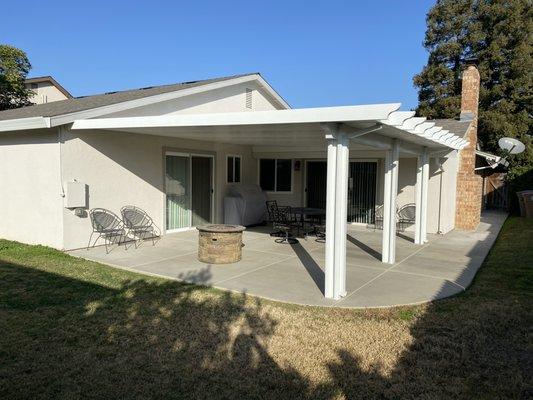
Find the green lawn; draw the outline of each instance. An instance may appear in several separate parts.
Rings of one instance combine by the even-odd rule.
[[[384,310],[337,310],[287,305],[136,274],[74,258],[52,249],[0,240],[0,399],[152,398],[297,399],[407,398],[524,399],[532,395],[532,365],[531,330],[533,319],[533,220],[509,218],[471,288],[461,295],[428,305]]]

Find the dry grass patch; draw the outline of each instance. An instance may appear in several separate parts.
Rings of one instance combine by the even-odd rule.
[[[108,398],[289,399],[307,398],[328,399],[377,398],[525,398],[531,394],[531,342],[529,334],[532,321],[531,272],[533,222],[513,217],[507,223],[471,289],[457,297],[422,306],[379,310],[341,310],[287,305],[131,273],[71,257],[47,248],[0,240],[0,398],[11,399],[43,398]]]

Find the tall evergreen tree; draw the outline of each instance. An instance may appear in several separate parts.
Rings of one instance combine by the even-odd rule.
[[[31,65],[24,51],[8,45],[0,45],[0,110],[16,108],[32,104],[29,100],[33,92],[25,87],[25,80],[28,73],[31,68]]]
[[[499,138],[506,136],[517,138],[526,144],[526,151],[522,154],[511,158],[510,178],[533,170],[532,120],[533,70],[533,0],[438,0],[427,16],[427,29],[424,44],[429,53],[428,63],[419,74],[414,77],[414,84],[419,90],[418,114],[431,118],[456,118],[460,112],[461,76],[466,59],[473,57],[478,58],[478,67],[481,77],[478,134],[478,139],[485,150],[500,153],[497,143]],[[533,186],[533,181],[525,184]]]

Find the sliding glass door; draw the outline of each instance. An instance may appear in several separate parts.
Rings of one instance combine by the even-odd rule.
[[[213,198],[213,169],[214,161],[212,156],[196,155],[185,153],[168,152],[165,157],[165,181],[166,203],[166,231],[178,231],[213,221],[212,220]]]
[[[349,169],[347,221],[351,223],[361,223],[370,224],[374,223],[375,216],[376,196],[376,175],[377,163],[372,161],[350,161]],[[308,207],[325,209],[326,205],[327,169],[327,165],[326,161],[306,161],[306,203]]]

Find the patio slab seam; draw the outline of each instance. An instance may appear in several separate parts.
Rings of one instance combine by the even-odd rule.
[[[394,270],[390,268],[386,270],[388,272],[400,274],[404,274],[424,277],[436,279],[443,280],[447,281],[460,287],[465,291],[465,287],[450,279],[442,276],[425,274],[418,273],[414,272]],[[382,268],[375,266],[371,266],[363,265],[351,262],[346,264],[352,267],[368,269],[373,270],[380,270],[385,272]]]
[[[386,269],[381,273],[356,289],[340,299],[335,301],[337,304],[342,302],[360,290],[374,282],[381,277],[394,268],[418,253],[424,249],[430,246],[433,242],[433,241],[423,245],[418,249],[390,267]]]
[[[244,272],[233,276],[228,278],[213,282],[213,285],[225,282],[234,279],[241,277],[260,270],[291,259],[297,257],[296,255],[292,255],[280,260],[275,261],[263,266]],[[249,251],[253,251],[255,250],[251,250]]]

